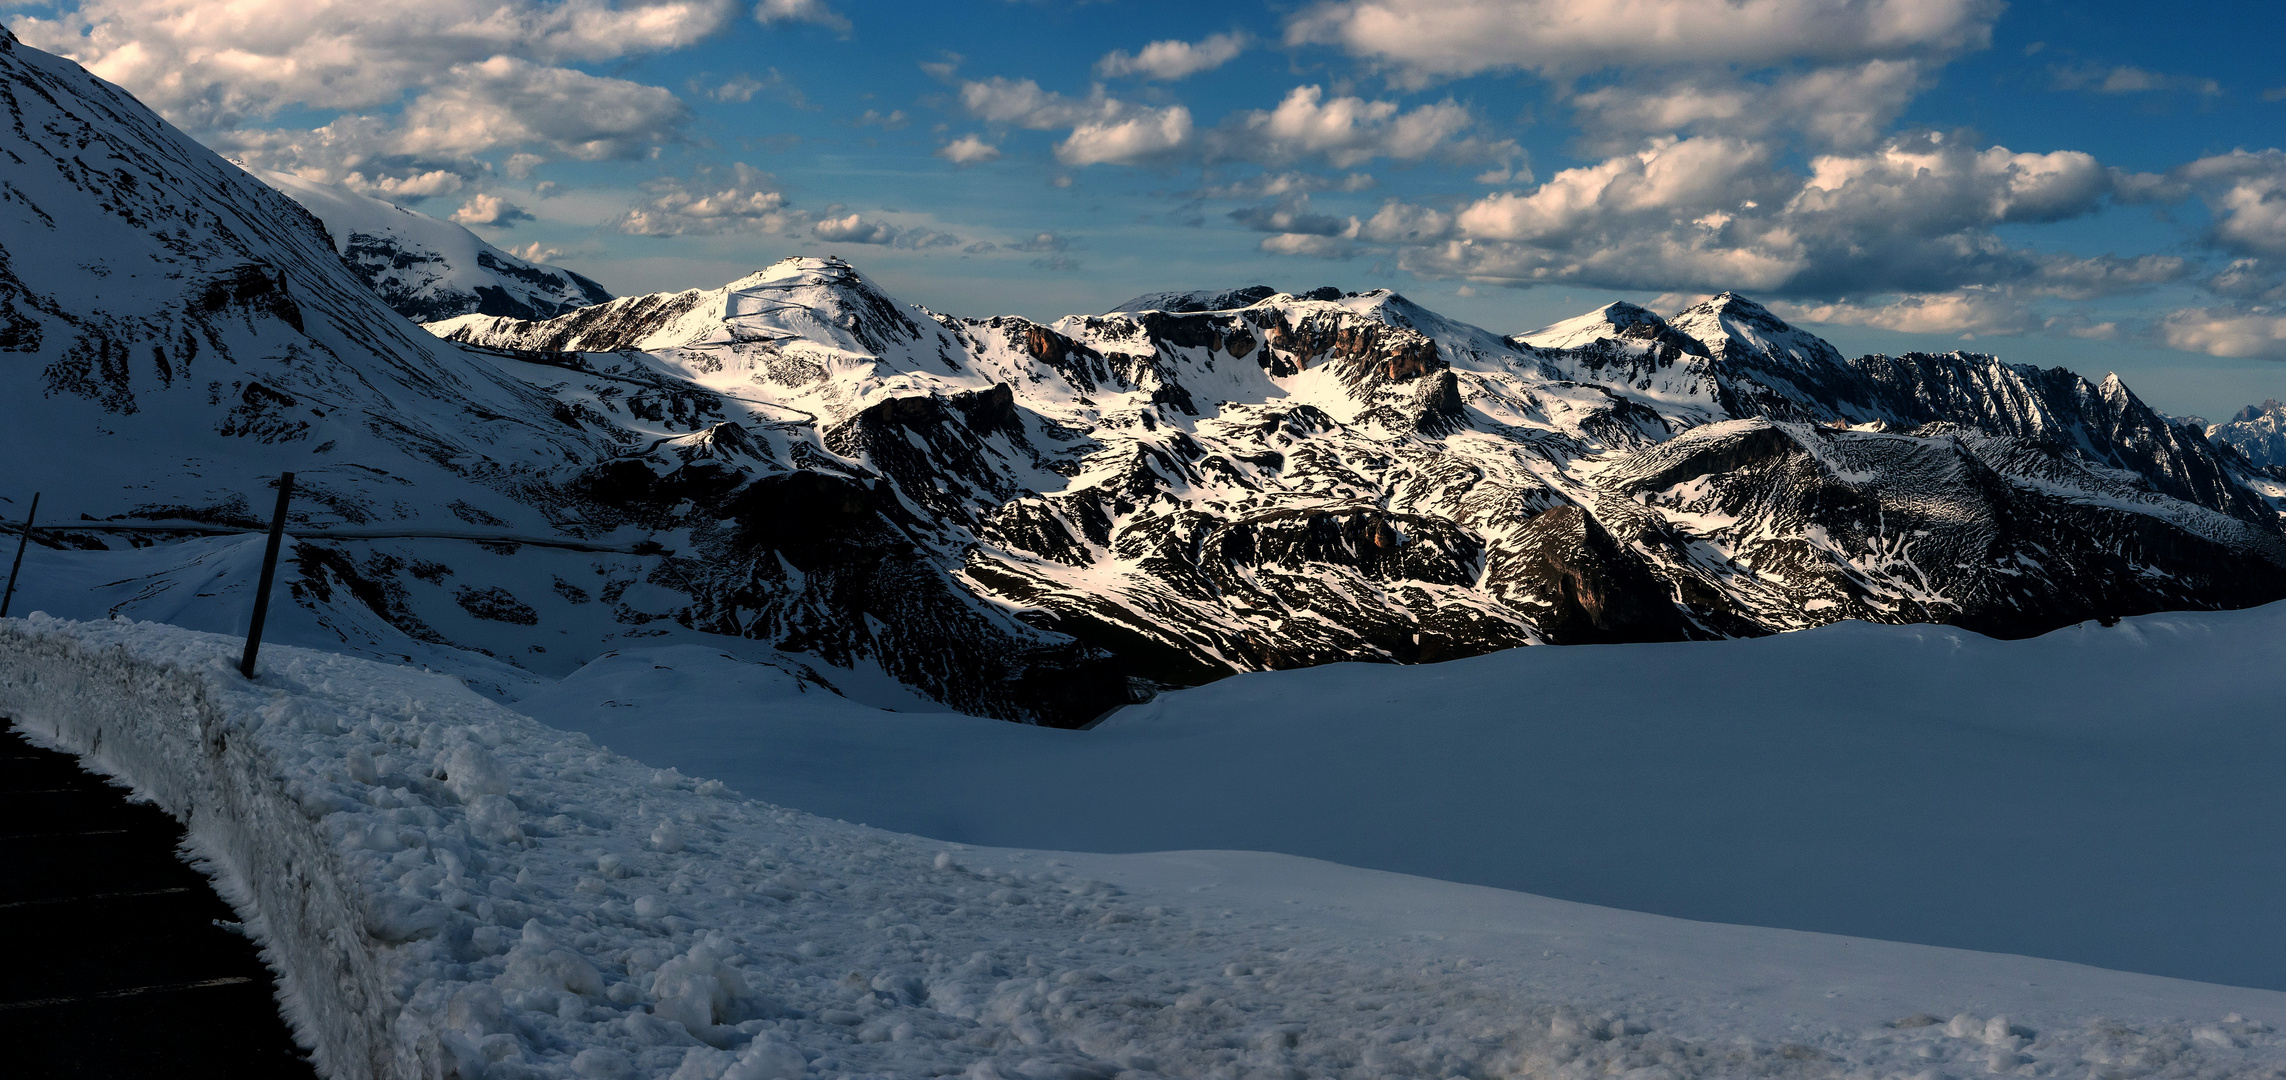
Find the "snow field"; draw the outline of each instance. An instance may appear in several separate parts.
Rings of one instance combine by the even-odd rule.
[[[287,1012],[329,1076],[733,1079],[958,1076],[974,1080],[1076,1080],[1117,1077],[1694,1076],[2286,1075],[2286,998],[2035,961],[1669,920],[1265,855],[1081,856],[952,847],[740,799],[720,783],[642,765],[485,701],[452,678],[296,648],[271,648],[257,684],[237,677],[233,639],[152,624],[34,619],[0,622],[0,709],[175,813],[280,972]],[[1768,953],[1785,969],[1892,984],[1856,1014],[1723,1021],[1772,972],[1737,959]],[[1903,1016],[1893,1001],[1999,1000],[2021,976],[2028,1011]],[[2213,1017],[2167,1021],[2152,1010],[2169,996]],[[1929,973],[1980,971],[1974,993]]]

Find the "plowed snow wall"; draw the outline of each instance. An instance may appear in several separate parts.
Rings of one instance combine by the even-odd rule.
[[[442,1076],[445,1056],[433,1036],[415,1024],[400,1039],[392,1028],[404,1007],[394,994],[388,950],[367,936],[352,878],[318,825],[325,808],[306,808],[290,789],[285,773],[254,736],[265,692],[258,684],[218,685],[236,672],[201,670],[86,640],[69,624],[48,620],[0,620],[0,710],[37,741],[79,756],[84,766],[122,782],[186,825],[188,842],[278,974],[285,1016],[325,1077],[390,1079]]]

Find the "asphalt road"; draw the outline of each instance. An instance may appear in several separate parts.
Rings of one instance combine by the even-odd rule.
[[[11,722],[0,736],[0,870],[0,939],[11,962],[0,966],[0,1075],[27,1078],[128,1078],[228,1076],[238,1080],[314,1080],[316,1073],[292,1040],[276,1006],[274,981],[250,940],[235,932],[235,914],[176,852],[183,830],[156,808],[129,804],[125,792],[80,769],[72,756],[37,749],[22,739]]]

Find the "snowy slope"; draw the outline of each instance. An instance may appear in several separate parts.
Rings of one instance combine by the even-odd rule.
[[[1136,687],[1196,684],[1230,672],[1358,659],[1422,662],[1527,644],[1744,636],[1844,620],[1941,621],[2011,636],[2138,610],[2241,605],[2286,594],[2286,554],[2276,515],[2217,452],[2142,405],[2126,388],[1964,356],[1851,361],[1747,299],[1728,293],[1668,319],[1619,304],[1526,339],[1506,339],[1426,310],[1392,291],[1149,295],[1112,314],[1059,320],[961,319],[900,304],[844,262],[792,259],[719,289],[630,298],[541,322],[471,316],[429,325],[447,338],[593,373],[569,400],[606,412],[599,379],[677,377],[716,391],[770,431],[809,436],[860,474],[880,478],[973,593],[1108,653]],[[806,467],[794,442],[753,471]]]
[[[613,299],[600,285],[569,270],[521,259],[489,244],[464,227],[347,190],[279,172],[252,170],[257,178],[289,196],[321,220],[343,258],[396,311],[419,322],[472,313],[542,319]]]
[[[1915,1076],[1943,1074],[2269,1076],[2286,1066],[2286,996],[2014,957],[1674,920],[1275,856],[1232,852],[1097,857],[948,845],[747,801],[717,782],[646,767],[491,705],[447,678],[295,649],[275,650],[257,685],[232,672],[233,641],[150,624],[33,621],[0,623],[0,708],[189,821],[191,841],[281,973],[288,1014],[328,1075],[725,1078],[900,1077],[1487,1076]]]
[[[870,495],[813,435],[792,437],[713,392],[671,371],[605,383],[589,403],[559,397],[561,369],[465,352],[403,320],[345,265],[314,216],[75,65],[0,37],[0,84],[11,119],[0,145],[14,160],[0,214],[0,400],[0,502],[14,518],[43,490],[41,550],[27,563],[40,607],[75,615],[140,614],[227,630],[238,620],[255,565],[230,538],[265,524],[280,471],[298,474],[285,597],[297,608],[276,621],[286,640],[409,659],[473,649],[507,668],[562,674],[618,641],[735,631],[751,622],[730,613],[766,604],[775,617],[744,655],[786,647],[856,683],[900,657],[898,677],[962,708],[1020,719],[1051,712],[1055,692],[1026,693],[1027,680],[1080,686],[1095,653],[1029,626],[960,589],[947,568],[912,559],[906,524],[862,504]],[[774,446],[817,468],[733,491],[743,511],[688,530],[658,522],[647,501],[736,472],[740,455]],[[1098,697],[1123,700],[1125,687],[1106,671]],[[1083,695],[1068,711],[1092,717],[1106,706]],[[817,511],[861,502],[838,523]],[[82,582],[62,593],[42,582]]]
[[[788,259],[716,288],[622,298],[542,320],[471,314],[409,329],[342,260],[315,218],[71,64],[7,42],[0,68],[16,127],[0,143],[20,161],[0,208],[0,340],[19,360],[0,369],[0,508],[50,491],[39,557],[52,613],[148,615],[225,630],[251,567],[231,538],[261,525],[279,471],[299,475],[287,640],[401,658],[483,653],[498,693],[527,676],[559,677],[614,646],[731,637],[736,654],[837,689],[888,679],[958,711],[1071,726],[1154,692],[1240,672],[1355,660],[1420,663],[1526,645],[1745,637],[1850,620],[1944,622],[2006,637],[2152,610],[2240,607],[2286,596],[2286,540],[2264,476],[2145,406],[2123,385],[1965,355],[1852,359],[1732,293],[1671,317],[1609,306],[1541,348],[1443,317],[1387,290],[1146,296],[1141,310],[1057,320],[957,317],[902,303],[839,259]]]
[[[1671,915],[2045,956],[2111,967],[2286,990],[2286,929],[2272,916],[2286,885],[2286,819],[2270,780],[2286,763],[2274,673],[2286,664],[2286,604],[2237,612],[2148,616],[2001,642],[1949,628],[1848,624],[1759,640],[1518,650],[1413,669],[1353,664],[1241,676],[1123,710],[1093,732],[1048,732],[947,715],[891,715],[761,682],[757,669],[706,650],[632,650],[599,661],[514,707],[655,765],[702,769],[738,790],[818,813],[969,843],[1114,852],[1226,847],[1266,850]]]

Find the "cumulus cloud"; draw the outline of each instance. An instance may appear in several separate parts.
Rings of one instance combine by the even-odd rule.
[[[1133,165],[1172,160],[1190,145],[1193,132],[1191,114],[1185,106],[1178,105],[1162,108],[1130,106],[1100,119],[1081,121],[1055,149],[1057,159],[1065,165],[1118,164]]]
[[[1333,0],[1301,10],[1286,25],[1288,44],[1331,44],[1421,78],[1519,68],[1559,77],[1634,65],[1736,65],[1758,67],[1796,61],[1838,63],[1950,54],[1988,46],[1993,22],[2004,6],[1999,0],[1730,0],[1714,11],[1702,0]]]
[[[1264,238],[1258,245],[1259,250],[1272,254],[1333,259],[1346,258],[1354,254],[1356,249],[1350,238],[1338,235],[1330,236],[1305,233],[1282,233]]]
[[[2286,257],[2286,152],[2275,148],[2254,152],[2240,150],[2199,159],[2175,171],[2176,175],[2201,192],[2215,218],[2209,239],[2217,246],[2234,253],[2273,258]]]
[[[834,10],[821,0],[761,0],[754,10],[755,20],[764,25],[783,23],[806,23],[821,26],[846,37],[852,32],[852,25],[848,19]]]
[[[402,153],[395,128],[374,116],[348,116],[313,130],[241,129],[209,135],[207,144],[244,166],[287,173],[401,203],[413,204],[428,198],[455,194],[481,174],[481,167],[470,161]]]
[[[552,65],[572,61],[603,61],[690,45],[721,29],[735,12],[735,0],[664,0],[612,3],[601,0],[405,0],[383,4],[354,0],[242,0],[224,5],[201,0],[89,0],[53,19],[19,18],[13,28],[30,45],[67,55],[193,131],[233,127],[292,105],[347,110],[378,108],[398,101],[408,91],[446,80],[456,67],[506,57]]]
[[[667,236],[745,231],[782,232],[802,220],[788,210],[788,200],[773,177],[742,162],[725,169],[706,168],[690,179],[662,177],[645,184],[647,199],[625,212],[613,227],[632,235]]]
[[[1433,157],[1454,161],[1504,160],[1522,155],[1514,142],[1465,137],[1476,122],[1466,107],[1449,100],[1404,111],[1397,103],[1346,96],[1329,97],[1321,86],[1294,87],[1274,109],[1237,112],[1214,129],[1199,130],[1188,107],[1143,105],[1108,96],[1099,85],[1084,99],[1044,90],[1034,81],[996,77],[959,83],[961,102],[970,114],[985,121],[1035,130],[1070,129],[1056,148],[1057,160],[1072,167],[1096,164],[1153,165],[1185,161],[1242,161],[1278,166],[1319,158],[1338,168],[1348,168],[1380,156],[1412,161]]]
[[[450,220],[466,226],[483,226],[506,227],[523,220],[532,220],[531,214],[505,199],[493,194],[480,193],[473,196],[451,215]]]
[[[2286,359],[2286,313],[2274,308],[2192,308],[2172,312],[2162,320],[2159,329],[2162,339],[2171,348],[2223,357]]]
[[[1816,304],[1774,303],[1771,308],[1789,321],[1871,327],[1902,332],[1945,335],[2016,334],[2041,325],[2024,300],[1995,289],[1974,288],[1939,294],[1907,294],[1886,303],[1841,302]]]
[[[1762,137],[1778,131],[1800,131],[1818,145],[1849,149],[1871,145],[1884,133],[1928,81],[1920,61],[1877,59],[1854,65],[1821,68],[1760,81],[1721,71],[1688,72],[1665,81],[1625,82],[1574,95],[1568,100],[1591,145],[1612,153],[1649,135],[1693,133]]]
[[[1249,43],[1244,33],[1232,32],[1212,35],[1194,44],[1180,40],[1153,41],[1133,56],[1119,50],[1106,55],[1094,66],[1097,78],[1116,78],[1129,76],[1166,81],[1173,81],[1217,68],[1240,55]]]
[[[853,213],[844,216],[822,218],[811,225],[811,234],[822,241],[891,246],[903,249],[916,250],[960,245],[959,238],[943,232],[926,228],[902,226],[879,220],[867,220],[859,214]]]
[[[539,263],[548,263],[565,255],[562,249],[545,245],[537,240],[521,247],[505,249],[509,254],[528,262]]]
[[[1036,81],[995,78],[962,82],[958,88],[963,106],[974,116],[988,122],[1036,130],[1069,129],[1069,135],[1055,147],[1058,160],[1067,165],[1112,164],[1147,164],[1170,160],[1189,147],[1193,133],[1191,114],[1184,106],[1153,107],[1133,104],[1106,96],[1099,86],[1088,98],[1072,98],[1040,88]]]
[[[1061,252],[1072,248],[1072,243],[1070,239],[1054,232],[1041,232],[1027,240],[1009,245],[1012,250],[1027,252]]]
[[[1512,141],[1490,142],[1460,137],[1476,123],[1467,108],[1450,100],[1405,110],[1390,101],[1370,101],[1354,96],[1328,97],[1321,86],[1296,86],[1274,109],[1249,111],[1234,117],[1217,132],[1215,156],[1277,165],[1320,157],[1336,168],[1348,168],[1379,157],[1416,161],[1434,156],[1454,161],[1502,160],[1520,153]]]
[[[961,166],[993,160],[1001,155],[1000,149],[976,134],[970,133],[953,140],[938,149],[937,155]]]
[[[688,117],[682,101],[663,88],[500,56],[478,63],[455,65],[441,84],[405,106],[396,140],[402,153],[470,156],[500,146],[546,144],[581,160],[631,158],[668,139]]]
[[[2135,290],[2186,277],[2192,266],[2173,256],[2067,256],[2012,248],[1993,232],[2000,225],[2065,220],[2103,207],[2116,175],[2085,153],[2027,154],[1926,134],[1895,138],[1862,152],[1817,155],[1804,172],[1787,171],[1770,143],[1726,136],[1652,139],[1636,151],[1560,172],[1534,188],[1503,191],[1441,207],[1391,201],[1339,237],[1394,254],[1399,266],[1420,274],[1522,285],[1559,281],[1648,291],[1747,288],[1780,295],[1843,297],[1903,294],[1917,298],[1881,318],[1932,320],[1941,312],[1962,325],[1972,309],[1989,329],[2005,303],[2020,305],[2034,297],[2082,298]],[[1285,229],[1280,235],[1335,235],[1326,221]],[[1285,205],[1248,211],[1242,221],[1274,223]],[[1968,286],[2003,287],[1996,296],[1951,295]],[[1327,246],[1286,239],[1286,248],[1315,255]],[[1836,306],[1831,319],[1876,317]]]

